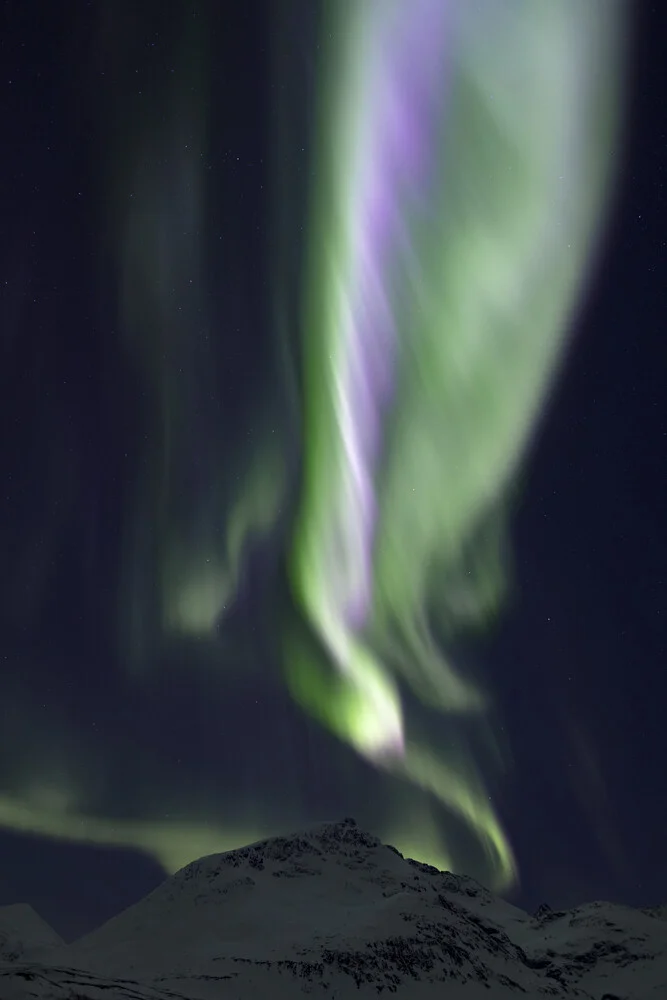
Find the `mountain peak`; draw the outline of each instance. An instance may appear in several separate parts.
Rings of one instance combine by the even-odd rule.
[[[667,924],[653,915],[601,902],[560,913],[543,906],[532,917],[497,897],[474,881],[406,858],[348,818],[197,859],[166,880],[151,894],[78,942],[58,949],[47,964],[14,962],[0,968],[0,997],[70,998],[74,986],[82,998],[104,995],[137,1000],[216,1000],[233,996],[239,1000],[268,996],[282,1000],[324,990],[331,997],[371,998],[384,991],[410,1000],[426,1000],[445,991],[451,1000],[508,999],[517,995],[597,1000],[605,994],[638,1000],[657,1000],[667,995]],[[22,992],[24,981],[30,982],[30,993]]]
[[[63,945],[62,939],[28,904],[21,903],[0,906],[0,963],[35,958],[49,950]]]
[[[360,861],[372,852],[385,847],[378,838],[360,829],[353,818],[346,818],[337,822],[326,822],[289,835],[281,835],[255,842],[247,846],[222,853],[206,856],[188,864],[174,875],[174,879],[188,880],[197,877],[205,870],[248,867],[254,870],[262,870],[266,863],[284,863],[297,870],[299,862],[307,860],[316,864],[332,857],[339,861],[345,857]]]

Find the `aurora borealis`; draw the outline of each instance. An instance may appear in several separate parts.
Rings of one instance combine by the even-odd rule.
[[[340,703],[311,689],[308,657],[288,666],[296,696],[366,755],[414,782],[464,820],[485,845],[493,875],[504,887],[514,879],[512,856],[472,762],[440,761],[415,733],[405,742],[398,680],[431,709],[449,714],[484,714],[484,696],[449,664],[430,633],[434,596],[444,634],[484,616],[498,597],[499,553],[481,548],[479,525],[498,519],[528,436],[554,371],[605,201],[617,65],[613,18],[606,24],[599,5],[451,4],[426,0],[416,8],[394,3],[341,5],[326,87],[333,92],[324,122],[315,203],[310,299],[304,326],[307,374],[305,487],[295,538],[294,575],[299,598],[341,677]]]
[[[456,655],[468,635],[488,632],[504,614],[512,518],[526,455],[559,372],[600,245],[612,194],[623,115],[623,4],[614,0],[364,0],[321,3],[308,60],[309,102],[303,134],[287,119],[297,85],[276,78],[299,53],[287,29],[271,35],[270,182],[261,192],[264,261],[250,261],[244,215],[211,165],[222,121],[212,84],[225,69],[208,28],[206,4],[174,30],[163,75],[154,72],[137,97],[129,88],[148,24],[104,3],[97,29],[100,115],[96,127],[101,272],[113,274],[114,346],[126,371],[132,470],[118,487],[122,516],[113,608],[115,686],[161,724],[166,742],[181,699],[226,740],[221,770],[270,728],[273,744],[259,752],[250,777],[221,792],[210,758],[197,775],[196,746],[176,778],[154,747],[123,741],[122,726],[102,748],[75,734],[66,707],[53,709],[43,730],[31,695],[18,681],[11,694],[18,713],[6,733],[5,752],[23,726],[39,732],[32,749],[5,767],[0,822],[5,828],[78,842],[138,849],[172,870],[204,852],[224,849],[311,819],[307,793],[295,778],[306,742],[352,814],[408,855],[471,875],[503,892],[516,886],[521,870],[495,800],[513,757],[493,693],[501,680]],[[114,754],[133,783],[131,807],[110,806]],[[245,703],[259,704],[262,719],[233,743]],[[304,147],[304,165],[297,179],[274,162]],[[297,0],[284,6],[286,20],[299,21]]]

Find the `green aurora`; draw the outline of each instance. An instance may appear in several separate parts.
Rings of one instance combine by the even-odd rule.
[[[293,607],[277,637],[285,687],[297,705],[375,771],[391,801],[386,813],[365,820],[406,854],[455,870],[466,870],[496,889],[509,889],[518,879],[517,865],[487,787],[512,764],[493,712],[492,685],[465,675],[445,651],[461,633],[487,627],[501,609],[506,581],[506,525],[523,457],[554,382],[598,244],[613,179],[611,166],[621,118],[623,4],[614,0],[411,0],[342,0],[322,4],[305,239],[299,278],[301,309],[294,319],[276,294],[273,319],[274,388],[243,409],[237,468],[220,465],[221,438],[214,359],[218,335],[205,311],[207,177],[205,173],[212,52],[204,29],[184,31],[171,93],[155,97],[166,113],[124,121],[122,147],[109,172],[124,349],[145,389],[147,460],[136,495],[129,496],[121,606],[123,665],[130,683],[147,685],[154,651],[189,638],[215,672],[249,549],[282,545]],[[61,839],[141,849],[171,872],[195,857],[275,833],[276,821],[258,807],[255,818],[226,822],[214,810],[207,816],[113,818],[86,810],[74,768],[63,767],[56,781],[32,780],[0,797],[0,824]],[[276,284],[284,264],[278,249],[290,243],[290,211],[301,195],[277,169],[272,193]],[[287,442],[296,422],[302,460],[300,478],[293,475]],[[235,673],[220,663],[220,684],[234,684]],[[289,143],[289,122],[276,120],[275,133]],[[278,51],[274,64],[285,67],[290,57]],[[126,46],[120,29],[109,45]],[[252,407],[252,435],[243,423]]]

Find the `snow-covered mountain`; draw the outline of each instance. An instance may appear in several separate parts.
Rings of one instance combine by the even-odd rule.
[[[201,858],[169,878],[147,897],[72,945],[60,945],[31,958],[46,942],[42,923],[35,914],[14,932],[23,949],[0,956],[0,1000],[66,1000],[180,1000],[289,1000],[307,995],[343,1000],[393,994],[404,1000],[482,1000],[577,998],[589,1000],[667,1000],[667,915],[663,907],[640,911],[606,903],[594,903],[560,913],[543,906],[533,917],[496,897],[474,881],[405,858],[348,819],[286,837],[277,837],[237,850]],[[34,913],[28,907],[0,908],[6,923],[13,911]]]
[[[40,959],[47,955],[51,949],[63,946],[63,941],[55,931],[27,904],[15,904],[0,907],[0,963]]]

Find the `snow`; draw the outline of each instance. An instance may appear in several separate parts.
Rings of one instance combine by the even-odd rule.
[[[0,930],[13,924],[14,939],[23,942],[21,953],[0,954],[0,1000],[95,998],[218,1000],[285,1000],[310,995],[341,999],[396,995],[401,1000],[426,1000],[447,995],[448,1000],[507,1000],[511,997],[641,1000],[667,1000],[667,922],[664,909],[635,910],[607,903],[592,903],[560,914],[543,907],[534,917],[512,906],[473,881],[407,859],[347,819],[196,860],[163,882],[153,893],[72,945],[63,945],[29,907],[0,908]]]
[[[0,907],[0,962],[6,962],[38,958],[48,953],[50,949],[64,946],[62,940],[56,932],[27,904],[15,904]]]

